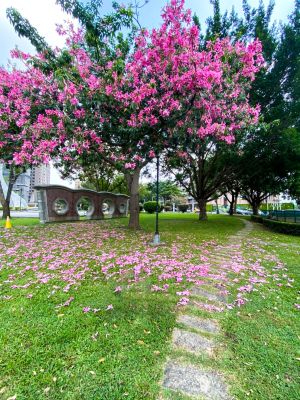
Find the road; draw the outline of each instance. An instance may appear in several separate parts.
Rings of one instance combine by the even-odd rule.
[[[24,210],[20,211],[11,211],[11,217],[16,218],[37,218],[39,217],[39,213],[38,210]],[[2,216],[2,211],[0,211],[0,219]]]

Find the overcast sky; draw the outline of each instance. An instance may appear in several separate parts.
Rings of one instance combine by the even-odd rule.
[[[9,7],[14,7],[35,26],[41,35],[44,36],[48,43],[53,46],[61,46],[64,40],[56,34],[55,27],[55,23],[64,23],[65,20],[70,20],[70,17],[63,13],[58,5],[56,5],[55,0],[0,0],[0,65],[6,65],[9,58],[9,51],[17,46],[22,50],[26,52],[34,52],[34,49],[26,39],[19,38],[10,24],[6,17],[6,9]],[[140,20],[142,25],[148,28],[157,27],[160,22],[160,15],[161,9],[167,2],[167,0],[149,0],[149,3],[140,11]],[[199,16],[203,30],[205,27],[205,21],[212,13],[212,7],[209,0],[186,0],[186,5],[195,13]],[[286,21],[288,16],[292,12],[294,5],[294,0],[276,0],[273,19],[279,21]],[[238,13],[242,13],[242,0],[221,0],[221,7],[223,12],[226,9],[231,10],[233,5]],[[51,183],[67,184],[61,181],[57,172],[52,167],[51,174]],[[103,9],[104,13],[110,10],[112,1],[103,0]],[[260,0],[249,0],[249,4],[253,6],[257,6]],[[122,2],[128,5],[129,1],[126,0]],[[268,0],[264,0],[264,4],[268,4]]]

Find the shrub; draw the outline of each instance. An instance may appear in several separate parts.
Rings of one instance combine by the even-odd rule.
[[[253,222],[262,223],[264,222],[264,218],[260,216],[252,215],[251,214],[251,219]]]
[[[162,208],[164,208],[164,211],[168,212],[172,211],[172,207],[170,206],[166,206],[166,205]]]
[[[149,213],[151,214],[155,212],[156,212],[156,201],[149,201],[144,203],[144,210]],[[159,212],[161,212],[162,208],[161,204],[160,206],[159,204]]]
[[[284,210],[291,210],[291,209],[293,210],[295,208],[293,203],[282,203],[281,205],[281,209]]]
[[[271,230],[281,233],[291,235],[300,236],[300,224],[298,223],[292,223],[282,222],[274,220],[268,218],[264,218],[259,216],[251,216],[251,220],[254,222],[263,223],[263,226],[264,225]]]
[[[179,204],[178,206],[178,210],[183,213],[187,212],[187,211],[189,207],[189,205],[187,204]]]
[[[206,207],[207,212],[212,212],[214,208],[215,207],[211,204],[207,204]]]
[[[273,220],[268,219],[264,219],[262,223],[270,229],[281,233],[293,235],[300,236],[300,224],[298,223],[293,223],[281,222]]]
[[[140,212],[144,210],[144,208],[143,204],[139,204],[139,210]]]

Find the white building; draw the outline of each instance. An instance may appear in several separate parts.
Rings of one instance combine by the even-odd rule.
[[[30,194],[29,199],[30,203],[37,203],[36,192],[34,189],[34,186],[41,185],[49,185],[50,183],[50,165],[48,164],[42,164],[44,165],[36,166],[32,167],[31,171],[30,188]]]

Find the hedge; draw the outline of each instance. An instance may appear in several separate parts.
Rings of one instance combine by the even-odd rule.
[[[251,214],[251,219],[253,222],[262,223],[263,223],[264,219],[262,216],[252,215]]]
[[[151,214],[154,214],[152,213],[156,212],[156,205],[157,205],[156,201],[148,201],[143,204],[144,208],[145,211]],[[163,211],[162,210],[162,206],[160,204],[159,206],[159,212]]]
[[[255,222],[261,223],[271,230],[281,233],[291,235],[300,236],[300,224],[296,223],[291,223],[276,221],[271,219],[265,218],[258,216],[251,216],[251,220]]]

